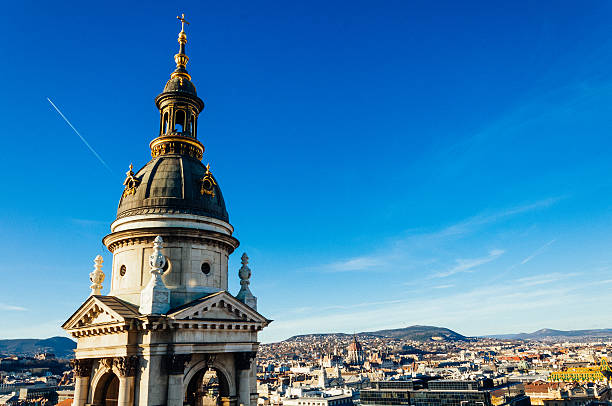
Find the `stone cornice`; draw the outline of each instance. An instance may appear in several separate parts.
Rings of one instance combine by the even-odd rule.
[[[214,320],[210,319],[188,320],[176,320],[165,317],[148,318],[146,315],[141,318],[134,319],[124,323],[114,323],[86,326],[70,330],[69,332],[74,338],[105,335],[139,331],[183,330],[193,329],[198,330],[247,332],[256,332],[260,331],[265,327],[265,323],[252,321],[238,320]]]
[[[227,249],[230,254],[238,247],[239,243],[237,239],[228,235],[213,231],[188,228],[145,228],[123,231],[112,233],[104,237],[102,242],[113,253],[117,248],[126,246],[143,244],[147,245],[151,245],[156,236],[161,235],[167,244],[171,244],[177,242],[188,242],[199,243],[205,245],[217,246],[221,248]]]
[[[113,323],[103,324],[97,325],[85,326],[78,328],[67,331],[75,338],[87,336],[92,336],[114,334],[121,333],[136,329],[133,323],[124,322],[126,323]]]
[[[154,331],[157,330],[185,330],[189,329],[212,330],[212,331],[221,330],[242,332],[255,331],[260,331],[265,327],[264,323],[252,321],[234,320],[212,320],[208,319],[196,320],[176,320],[169,318],[165,318],[162,320],[141,320],[141,329]]]

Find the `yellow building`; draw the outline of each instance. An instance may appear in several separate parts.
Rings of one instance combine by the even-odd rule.
[[[605,382],[606,380],[599,367],[595,366],[594,367],[574,368],[568,368],[567,370],[552,372],[549,378],[550,381],[557,382]]]

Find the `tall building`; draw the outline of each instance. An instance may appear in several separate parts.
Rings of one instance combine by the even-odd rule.
[[[389,381],[373,382],[370,388],[362,389],[360,395],[362,405],[369,406],[530,406],[530,400],[521,384],[515,383],[505,383],[495,386],[491,380],[471,381],[443,380],[417,380],[407,381]]]
[[[365,354],[362,346],[357,339],[355,335],[352,341],[347,348],[348,354],[346,360],[347,364],[352,365],[362,365],[365,361]]]
[[[257,301],[249,289],[250,271],[246,254],[242,255],[242,266],[239,271],[241,289],[235,297],[228,292],[228,257],[238,246],[219,185],[210,166],[201,164],[204,148],[197,118],[205,107],[187,70],[185,21],[183,15],[178,40],[180,47],[175,57],[176,67],[155,103],[160,112],[159,133],[150,143],[151,161],[134,173],[131,165],[124,181],[116,218],[103,242],[113,255],[109,295],[100,295],[104,278],[101,256],[96,257],[94,270],[90,275],[92,294],[62,326],[77,340],[74,365],[76,380],[74,406],[95,405],[115,406],[148,405],[201,405],[214,403],[226,406],[257,405],[255,356],[258,348],[257,333],[271,322],[257,312]]]

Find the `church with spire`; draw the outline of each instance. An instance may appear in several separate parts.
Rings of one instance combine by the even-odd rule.
[[[185,19],[183,14],[178,38],[179,51],[174,57],[176,68],[155,101],[160,113],[159,133],[150,143],[151,160],[136,172],[130,164],[120,198],[116,218],[103,242],[112,254],[112,266],[109,278],[104,273],[101,255],[94,259],[94,270],[90,273],[91,295],[62,326],[77,342],[73,367],[76,379],[73,406],[117,406],[190,405],[255,406],[257,402],[255,357],[258,349],[258,332],[272,322],[257,312],[257,299],[249,288],[251,274],[246,253],[242,255],[242,266],[238,272],[241,288],[235,296],[228,292],[228,259],[238,246],[219,185],[210,166],[202,163],[205,148],[198,133],[198,117],[205,107],[186,68],[189,59],[186,53]],[[110,285],[109,295],[101,295],[105,279]]]

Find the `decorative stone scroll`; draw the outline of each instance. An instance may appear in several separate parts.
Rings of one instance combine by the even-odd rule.
[[[92,359],[72,359],[70,363],[74,371],[75,376],[80,377],[90,377],[92,369],[93,361]]]
[[[136,375],[137,367],[138,369],[139,360],[138,356],[124,356],[122,357],[117,357],[113,359],[113,364],[118,370],[121,376],[126,377],[132,377]]]
[[[239,353],[235,353],[235,361],[236,369],[241,370],[246,370],[251,368],[251,364],[253,359],[255,359],[256,355],[256,352],[243,352]]]
[[[191,354],[171,354],[167,356],[167,361],[166,365],[168,374],[173,375],[183,374],[184,372],[185,364],[191,360]]]
[[[100,365],[103,367],[107,369],[111,369],[112,367],[113,362],[113,358],[103,358],[101,359],[100,360]]]

